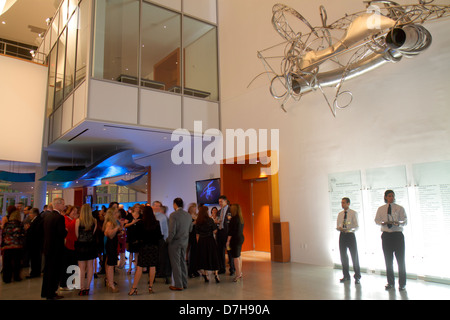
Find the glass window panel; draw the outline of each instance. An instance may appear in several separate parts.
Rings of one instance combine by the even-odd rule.
[[[180,32],[181,16],[180,14],[143,2],[142,11],[141,60],[141,76],[142,80],[141,85],[147,87],[158,89],[175,91],[175,88],[180,88],[180,65],[180,46],[181,36]]]
[[[107,186],[97,186],[96,189],[96,193],[101,193],[99,194],[107,193]]]
[[[52,48],[55,44],[58,38],[59,32],[59,15],[60,17],[59,10],[55,15],[53,20],[51,24],[51,46]]]
[[[138,70],[139,27],[139,1],[135,0],[97,0],[96,5],[95,30],[94,49],[94,56],[93,77],[119,81],[126,79],[128,83],[137,84]]]
[[[69,18],[73,13],[75,9],[76,9],[78,4],[78,0],[69,0],[69,11],[68,9]]]
[[[217,31],[215,26],[187,17],[183,17],[183,47],[184,62],[183,66],[184,70],[184,94],[214,100],[218,100],[217,45]]]
[[[49,51],[50,53],[51,47],[50,48],[51,43],[50,41],[51,39],[51,29],[49,29],[45,35],[44,41],[45,43],[45,51],[44,53],[48,55]]]
[[[119,194],[118,201],[120,203],[124,203],[129,202],[129,198],[127,193],[125,194],[121,193],[123,194]]]
[[[50,52],[48,62],[49,60],[48,67],[49,73],[48,78],[48,82],[47,103],[47,117],[51,114],[53,110],[54,98],[55,85],[56,73],[56,66],[57,50],[57,46],[55,46],[53,50]]]
[[[116,194],[111,194],[110,201],[111,202],[118,202],[118,195]]]
[[[59,11],[60,15],[59,22],[59,30],[64,30],[62,29],[66,26],[68,19],[68,0],[63,0]]]
[[[67,48],[65,70],[65,74],[64,95],[65,97],[69,95],[73,89],[74,85],[75,63],[76,50],[77,28],[78,16],[76,11],[75,13],[71,18],[68,24],[67,39]]]
[[[75,86],[76,86],[85,79],[86,74],[87,62],[87,52],[89,37],[88,33],[89,19],[89,7],[90,1],[85,0],[80,3],[80,7],[78,11],[79,22],[78,27],[77,45],[76,64],[76,75]]]
[[[55,101],[54,105],[55,109],[59,106],[63,99],[64,77],[65,69],[65,59],[66,43],[66,39],[67,31],[65,28],[58,40],[58,54],[56,70],[55,96]]]
[[[110,185],[112,186],[109,186],[109,193],[112,194],[117,194],[118,192],[118,186],[114,185]]]

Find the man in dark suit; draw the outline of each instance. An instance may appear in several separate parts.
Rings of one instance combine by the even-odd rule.
[[[169,221],[168,235],[167,239],[169,256],[171,264],[174,282],[174,286],[168,286],[172,290],[182,290],[187,288],[187,277],[186,254],[186,250],[188,245],[189,235],[193,228],[191,215],[183,210],[183,200],[180,198],[175,198],[173,204],[174,212],[170,214]]]
[[[28,278],[40,277],[41,273],[43,236],[43,219],[40,215],[39,209],[35,208],[32,208],[29,213],[30,219],[29,223],[25,224],[26,236],[26,248],[30,262],[31,269]]]
[[[221,208],[219,211],[219,222],[217,234],[217,244],[219,259],[219,273],[221,274],[225,273],[226,268],[226,264],[225,253],[227,250],[226,245],[228,234],[228,229],[229,221],[231,217],[230,206],[229,208],[227,197],[222,194],[219,198],[219,204]],[[235,271],[233,260],[229,254],[230,271],[230,275],[233,275]]]
[[[45,214],[43,223],[44,237],[43,249],[45,260],[45,264],[44,271],[41,294],[41,297],[53,300],[54,299],[60,299],[64,297],[57,294],[58,287],[61,276],[63,263],[62,259],[64,251],[64,242],[67,232],[65,225],[65,220],[62,213],[65,205],[63,198],[56,198],[53,202],[53,206],[54,210]]]

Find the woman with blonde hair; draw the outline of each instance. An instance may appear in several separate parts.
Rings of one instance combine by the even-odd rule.
[[[243,275],[242,272],[242,264],[241,251],[244,240],[243,227],[244,229],[244,221],[241,208],[239,204],[233,204],[230,206],[231,218],[229,225],[227,242],[226,246],[230,248],[230,253],[233,258],[236,271],[236,276],[233,280],[235,283],[241,280]]]
[[[108,209],[106,213],[103,227],[103,231],[106,238],[105,250],[106,260],[105,264],[106,270],[106,284],[110,292],[116,293],[119,291],[114,282],[114,266],[116,266],[118,261],[118,234],[121,228],[121,227],[118,221],[119,217],[118,218],[119,211],[113,207]]]
[[[90,286],[94,272],[94,261],[97,257],[96,239],[94,235],[97,227],[97,220],[93,217],[90,205],[85,203],[81,208],[79,217],[75,223],[75,232],[76,236],[75,249],[78,261],[78,265],[80,269],[81,285],[81,289],[79,293],[80,296],[88,295]]]

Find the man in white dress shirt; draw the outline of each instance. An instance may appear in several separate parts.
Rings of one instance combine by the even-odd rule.
[[[394,203],[395,201],[395,193],[391,190],[386,190],[384,196],[386,204],[378,208],[375,219],[376,224],[381,225],[382,237],[382,246],[385,259],[387,278],[388,283],[385,287],[386,291],[395,287],[395,280],[393,262],[394,253],[396,258],[398,266],[399,282],[399,290],[405,290],[406,282],[405,249],[405,242],[403,232],[403,227],[407,222],[407,217],[403,207]]]
[[[349,265],[347,250],[349,250],[352,258],[354,272],[355,284],[359,284],[361,276],[357,246],[356,238],[354,232],[359,228],[356,211],[349,208],[350,204],[350,199],[346,197],[341,200],[341,205],[344,210],[339,213],[337,219],[337,230],[340,231],[339,244],[340,254],[343,271],[343,278],[339,280],[341,283],[350,280]]]

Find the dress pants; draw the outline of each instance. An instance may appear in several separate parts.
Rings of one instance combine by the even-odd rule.
[[[22,266],[21,267],[21,262],[23,255],[23,249],[4,249],[3,252],[3,268],[2,273],[4,283],[9,283],[13,278],[16,282],[21,280],[20,275],[21,270]]]
[[[225,251],[226,251],[227,232],[223,229],[219,229],[216,235],[216,239],[218,252],[219,264],[219,273],[225,273],[226,267]]]
[[[340,256],[343,269],[343,275],[345,279],[350,279],[349,266],[349,261],[347,252],[347,248],[350,252],[353,264],[353,268],[355,273],[354,276],[355,279],[360,279],[361,277],[359,261],[356,238],[354,233],[350,232],[344,233],[346,232],[341,232],[340,235],[339,242]]]
[[[31,270],[30,272],[30,276],[34,277],[38,277],[41,275],[42,267],[42,253],[40,248],[39,247],[33,248],[35,247],[31,248],[30,248],[28,252],[29,254]]]
[[[61,277],[63,267],[62,252],[58,253],[50,253],[45,255],[45,263],[43,277],[41,293],[41,297],[46,298],[55,298],[56,294]]]
[[[78,265],[78,262],[75,250],[71,250],[66,247],[64,249],[63,262],[60,281],[60,287],[67,287],[67,280],[69,279],[70,275],[70,274],[66,272],[68,267],[72,265]]]
[[[178,288],[187,288],[187,276],[186,253],[186,246],[179,244],[169,244],[168,249],[169,256],[172,269],[172,273],[174,282],[174,286]]]
[[[168,245],[162,238],[159,244],[159,249],[158,264],[156,269],[157,271],[157,276],[166,278],[171,276],[171,269],[169,257],[168,252]]]
[[[382,232],[382,246],[384,254],[386,267],[387,277],[388,285],[395,286],[394,266],[393,268],[394,253],[396,258],[398,266],[399,282],[399,286],[401,287],[406,285],[406,277],[405,254],[405,245],[404,236],[402,232]]]

